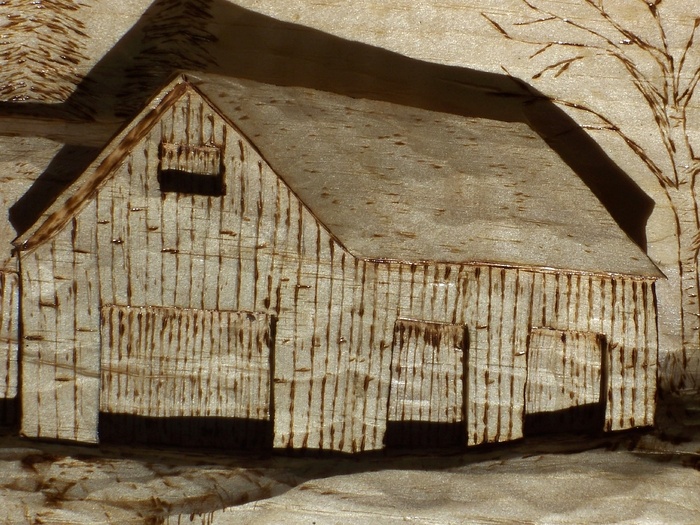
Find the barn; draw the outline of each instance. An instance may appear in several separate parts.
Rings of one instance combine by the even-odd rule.
[[[21,433],[29,437],[87,442],[144,438],[194,444],[316,449],[352,453],[392,446],[467,446],[518,439],[533,429],[564,424],[608,431],[653,425],[656,387],[657,343],[654,283],[662,275],[644,253],[624,234],[581,180],[526,124],[474,118],[292,86],[280,86],[211,75],[189,74],[176,77],[109,143],[94,162],[16,242],[21,288]]]

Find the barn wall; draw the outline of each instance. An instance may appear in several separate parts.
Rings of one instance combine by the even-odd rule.
[[[94,441],[99,397],[99,310],[102,305],[149,306],[256,312],[276,317],[272,368],[274,447],[319,448],[350,452],[382,448],[386,427],[392,340],[397,317],[467,325],[469,342],[467,361],[467,443],[472,444],[513,439],[522,436],[528,329],[538,326],[605,333],[612,349],[607,425],[611,430],[652,423],[656,362],[656,329],[652,285],[642,281],[544,273],[521,270],[438,264],[415,265],[357,260],[327,233],[253,148],[193,91],[188,91],[133,148],[116,173],[64,231],[22,259],[25,309],[25,369],[35,380],[24,383],[22,392],[28,394],[23,428],[26,434]],[[197,146],[205,144],[220,146],[225,172],[226,194],[222,197],[161,192],[157,179],[159,147],[162,141]]]
[[[536,295],[533,306],[533,325],[548,326],[563,329],[567,328],[602,333],[607,337],[609,350],[608,374],[610,383],[606,411],[606,430],[615,430],[653,424],[656,384],[657,342],[655,303],[652,282],[630,279],[543,274],[536,276],[535,285],[543,291]]]
[[[11,425],[16,423],[18,383],[18,349],[19,343],[18,339],[19,319],[19,281],[17,272],[0,272],[0,425]]]
[[[100,357],[98,277],[94,257],[94,225],[74,220],[61,232],[52,239],[31,252],[22,256],[20,262],[22,285],[22,373],[21,396],[22,410],[21,431],[26,436],[90,442],[97,442],[97,413],[99,398],[99,361]],[[85,212],[95,210],[91,203]]]
[[[365,405],[357,413],[381,413],[377,426],[365,429],[372,442],[382,443],[385,429],[385,414],[390,373],[388,364],[395,320],[401,318],[466,325],[468,338],[466,388],[472,395],[466,399],[466,420],[469,444],[515,439],[522,436],[522,420],[526,371],[526,352],[532,289],[532,273],[496,268],[439,264],[423,265],[363,262],[360,271],[365,277],[365,287],[354,310],[365,313],[354,322],[363,326],[363,331],[371,340],[361,343],[358,353],[370,363],[368,383],[372,388],[371,395],[359,397],[355,402]],[[416,390],[422,390],[424,385],[415,385]]]

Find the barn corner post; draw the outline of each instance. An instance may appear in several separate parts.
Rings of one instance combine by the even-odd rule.
[[[90,263],[77,262],[72,256],[80,241],[74,236],[75,245],[71,246],[71,232],[67,231],[44,244],[19,252],[20,287],[19,346],[20,385],[18,394],[20,406],[20,433],[27,437],[71,442],[98,443],[99,377],[99,340],[95,339],[98,329],[93,307],[87,306],[87,311],[79,310],[91,301],[85,299],[90,293]]]
[[[580,0],[563,7],[549,7],[538,0],[518,0],[523,9],[523,18],[516,23],[501,21],[498,16],[483,12],[483,17],[506,39],[534,50],[528,58],[538,68],[531,78],[535,81],[549,75],[555,79],[588,61],[607,60],[617,65],[646,105],[659,133],[644,144],[628,132],[624,122],[617,123],[602,109],[568,100],[553,100],[558,104],[573,111],[582,112],[594,118],[599,124],[584,127],[588,130],[613,132],[648,169],[668,201],[675,222],[676,268],[678,275],[677,293],[680,312],[677,333],[680,343],[679,350],[668,349],[662,385],[673,392],[696,389],[700,384],[700,315],[698,257],[700,246],[700,221],[696,182],[700,161],[694,151],[687,128],[690,107],[700,78],[700,67],[697,63],[698,47],[696,42],[700,18],[693,18],[689,26],[671,24],[672,17],[664,12],[669,1],[638,2],[624,14],[600,0]],[[646,35],[635,30],[640,19],[649,21],[655,32]],[[680,45],[672,45],[673,40],[680,41]],[[654,148],[660,142],[661,148]]]
[[[5,269],[0,272],[0,421],[0,427],[14,428],[17,424],[20,399],[19,393],[20,377],[20,365],[19,346],[20,342],[19,301],[19,275],[17,266],[13,269]]]

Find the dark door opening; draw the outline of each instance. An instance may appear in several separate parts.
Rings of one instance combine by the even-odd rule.
[[[604,426],[607,377],[605,366],[606,344],[604,336],[598,333],[556,330],[547,328],[536,328],[531,331],[528,349],[524,431],[525,435],[549,433],[596,433],[602,431]]]
[[[466,345],[466,329],[463,325],[400,319],[395,324],[392,350],[390,391],[389,396],[387,430],[384,443],[389,447],[418,448],[425,449],[464,446],[466,442],[466,433],[464,411],[464,352]]]
[[[274,319],[267,314],[259,313],[152,307],[106,306],[101,310],[101,382],[99,432],[101,441],[109,442],[231,449],[271,448],[273,429],[271,403],[271,365],[274,334]]]

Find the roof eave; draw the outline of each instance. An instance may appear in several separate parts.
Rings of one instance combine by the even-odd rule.
[[[39,246],[54,236],[90,199],[108,178],[113,169],[131,151],[128,146],[140,140],[155,124],[163,113],[185,93],[190,84],[185,74],[178,73],[168,84],[149,100],[142,111],[118,131],[88,168],[75,180],[26,232],[11,241],[17,252],[27,252]]]
[[[420,260],[407,260],[395,258],[377,257],[358,257],[363,261],[371,263],[417,265],[433,265],[438,264],[481,267],[490,267],[547,273],[563,273],[612,278],[623,278],[655,281],[668,278],[650,259],[645,271],[632,272],[597,270],[574,269],[512,263],[508,262],[468,260],[460,261]]]

